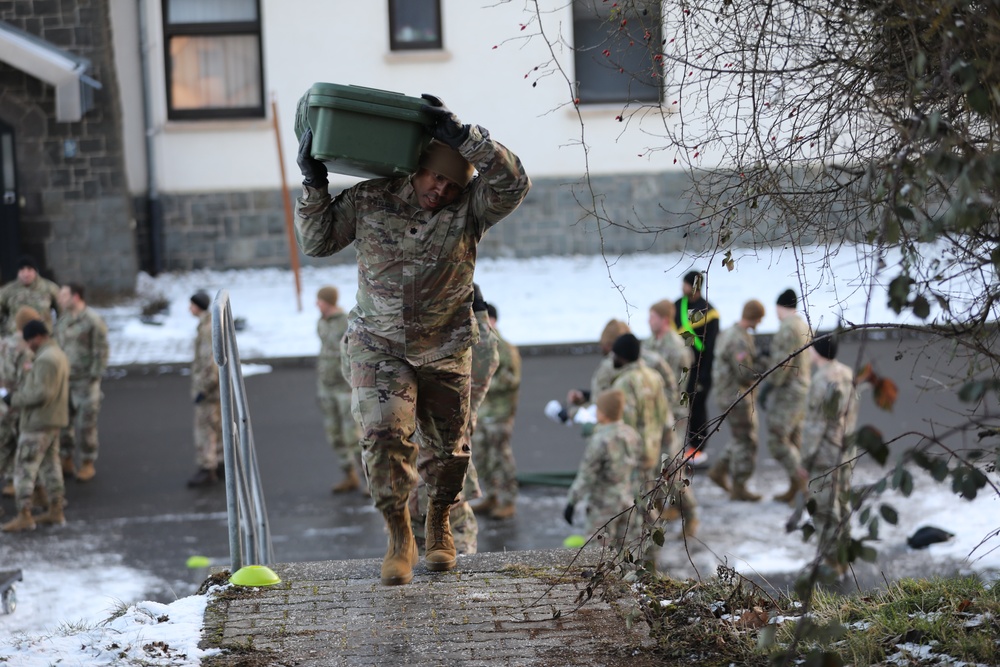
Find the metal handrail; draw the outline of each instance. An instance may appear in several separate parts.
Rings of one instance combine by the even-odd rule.
[[[254,445],[247,401],[228,290],[220,289],[212,304],[212,332],[214,357],[219,370],[223,444],[231,568],[235,572],[246,564],[267,565],[273,563],[273,552],[263,493]]]

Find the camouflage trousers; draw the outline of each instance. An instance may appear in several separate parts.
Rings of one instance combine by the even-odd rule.
[[[36,483],[44,488],[51,503],[64,497],[64,483],[59,455],[59,428],[21,433],[17,445],[13,479],[17,506],[19,510],[31,508],[32,498]]]
[[[206,400],[194,405],[194,426],[193,431],[194,437],[196,465],[202,469],[216,469],[219,463],[223,462],[222,427],[221,402],[217,400]]]
[[[12,476],[18,437],[18,431],[19,409],[8,409],[0,418],[0,481]]]
[[[419,366],[413,366],[404,360],[367,348],[352,337],[349,342],[351,367],[352,412],[361,429],[361,443],[366,476],[375,507],[384,512],[401,509],[406,503],[419,475],[425,482],[429,499],[454,504],[463,486],[471,455],[471,443],[468,437],[471,359],[471,349]],[[420,428],[419,440],[414,436]]]
[[[81,461],[96,461],[98,456],[98,417],[102,399],[101,380],[69,382],[69,401],[70,425],[61,431],[60,446],[61,457],[72,457],[75,452],[77,439],[79,435],[81,457]]]
[[[514,424],[514,418],[498,419],[483,417],[478,421],[477,429],[473,434],[473,445],[474,457],[486,497],[494,499],[500,507],[515,503],[518,492],[518,485],[516,477],[516,465],[511,444],[511,440]]]
[[[758,446],[758,417],[752,393],[734,405],[728,414],[727,421],[730,427],[732,438],[726,445],[719,459],[728,461],[729,472],[734,484],[745,484],[752,475],[755,469]],[[720,412],[729,409],[730,405],[723,405],[719,404]]]
[[[834,470],[823,471],[821,476],[810,480],[808,488],[811,498],[816,501],[816,508],[811,517],[821,551],[828,555],[836,556],[836,545],[850,535],[849,519],[850,513],[851,465],[844,465]]]
[[[351,390],[336,389],[323,386],[318,391],[318,401],[323,417],[323,424],[326,437],[337,458],[342,470],[346,471],[354,469],[361,461],[360,430],[351,412]]]
[[[804,421],[807,393],[804,389],[779,387],[773,390],[770,397],[770,408],[767,413],[768,450],[790,477],[796,475],[801,463],[802,425]]]

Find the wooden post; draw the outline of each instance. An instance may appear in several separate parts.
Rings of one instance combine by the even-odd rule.
[[[275,97],[272,92],[271,105],[281,177],[282,190],[287,234],[289,246],[291,265],[294,274],[297,305],[298,312],[302,312],[301,285],[300,269],[297,245],[294,232],[293,211],[284,162],[277,105]]]

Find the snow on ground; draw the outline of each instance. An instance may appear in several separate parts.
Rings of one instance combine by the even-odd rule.
[[[153,602],[129,603],[162,583],[152,574],[123,567],[84,545],[73,544],[73,559],[40,553],[31,579],[20,584],[22,602],[15,615],[0,616],[0,662],[11,667],[40,667],[52,664],[95,665],[121,664],[121,652],[143,664],[198,665],[203,653],[197,648],[206,596],[183,597],[169,605]],[[313,355],[317,353],[315,293],[325,283],[339,287],[342,307],[349,310],[355,303],[356,266],[330,265],[302,269],[301,311],[297,307],[293,273],[274,269],[139,276],[136,299],[100,311],[109,322],[113,365],[190,362],[195,323],[188,310],[189,298],[196,290],[228,290],[235,318],[244,318],[247,327],[236,335],[242,359]],[[500,329],[517,345],[593,341],[611,316],[628,321],[638,336],[647,337],[647,307],[662,298],[677,299],[682,277],[688,270],[708,268],[677,253],[632,255],[619,258],[579,257],[479,260],[476,276],[486,298],[500,310]],[[724,328],[737,320],[745,300],[757,297],[768,309],[761,332],[777,330],[773,304],[778,294],[790,286],[797,291],[815,329],[830,329],[841,319],[854,322],[911,322],[888,309],[884,284],[895,276],[896,256],[876,257],[865,247],[845,248],[827,260],[823,249],[735,252],[736,269],[729,273],[717,260],[710,270],[705,295],[719,310]],[[1000,571],[1000,550],[980,549],[970,564],[964,562],[971,550],[995,528],[996,498],[986,493],[958,513],[948,487],[930,483],[919,496],[897,504],[903,526],[924,523],[946,527],[959,535],[953,542],[931,546],[926,552],[937,562],[958,562],[963,571]],[[753,526],[782,526],[789,510],[776,503],[761,503],[759,520],[752,523],[737,515],[719,522],[730,534],[731,552],[716,554],[741,569],[767,574],[793,571],[814,554],[812,543],[805,544],[795,535],[757,534]],[[136,317],[143,304],[159,296],[170,304],[169,311],[147,325]],[[887,264],[873,287],[862,281],[881,260]],[[905,539],[900,530],[884,527],[885,541]],[[713,511],[739,511],[720,498]],[[973,286],[956,285],[955,294],[977,293]],[[706,560],[700,574],[709,576],[715,568]],[[257,365],[247,372],[269,372],[267,365]],[[711,505],[713,491],[708,486],[704,500]]]
[[[877,259],[864,247],[846,247],[827,261],[824,249],[734,252],[735,270],[731,272],[717,263],[710,268],[703,262],[693,263],[681,253],[631,255],[615,258],[585,256],[479,260],[475,277],[488,301],[498,307],[503,335],[517,345],[594,341],[611,317],[626,320],[640,338],[648,335],[648,307],[659,300],[679,298],[682,276],[691,269],[709,270],[705,295],[720,313],[723,328],[737,321],[746,300],[756,297],[769,309],[759,331],[774,332],[778,325],[773,306],[778,294],[789,286],[797,291],[815,329],[833,329],[839,318],[855,322],[886,322],[913,321],[888,309],[885,286],[869,289],[859,276],[869,276]],[[99,309],[109,322],[112,365],[139,363],[172,363],[190,361],[195,324],[189,310],[189,297],[202,289],[214,297],[220,289],[228,289],[234,317],[246,320],[246,329],[236,334],[242,359],[316,355],[320,343],[314,334],[316,318],[315,294],[324,283],[338,286],[342,308],[354,307],[357,286],[356,265],[332,265],[302,268],[301,312],[298,308],[293,273],[277,269],[226,271],[204,271],[139,278],[137,299],[112,308]],[[144,324],[135,316],[140,305],[158,297],[170,302],[169,312],[155,319],[158,324]],[[895,258],[885,257],[888,266],[878,279],[885,284],[894,276]]]

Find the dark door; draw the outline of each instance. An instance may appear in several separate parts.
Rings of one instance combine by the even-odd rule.
[[[20,253],[19,228],[19,199],[17,191],[14,128],[0,120],[0,277],[5,284],[16,276],[16,263]]]

